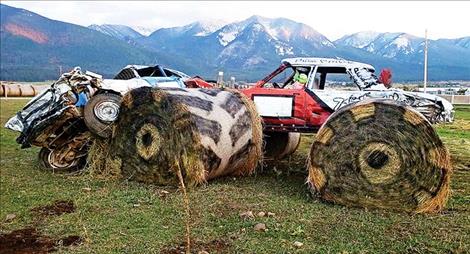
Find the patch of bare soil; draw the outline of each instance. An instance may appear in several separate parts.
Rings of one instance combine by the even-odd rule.
[[[36,207],[30,210],[33,212],[39,215],[45,216],[60,215],[64,214],[65,213],[73,213],[75,210],[75,206],[73,202],[71,201],[63,200],[59,200],[52,203],[54,204],[49,205]]]
[[[190,246],[191,252],[196,254],[199,253],[229,253],[228,249],[230,245],[227,241],[221,239],[217,239],[209,242],[196,241],[192,241]],[[162,254],[186,254],[186,244],[187,243],[183,242],[176,246],[168,246],[163,248],[160,252]]]
[[[30,227],[13,231],[7,234],[0,234],[0,254],[24,254],[28,253],[41,254],[56,251],[58,247],[62,246],[66,247],[80,244],[83,240],[78,236],[74,235],[68,236],[63,238],[55,239],[49,236],[43,235],[34,228]]]

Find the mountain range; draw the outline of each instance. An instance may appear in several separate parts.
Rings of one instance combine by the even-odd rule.
[[[1,17],[0,38],[1,59],[0,80],[40,80],[57,78],[59,67],[65,70],[77,65],[109,77],[128,64],[145,64],[150,65],[161,64],[194,75],[199,75],[212,80],[218,71],[224,71],[227,76],[235,76],[239,80],[255,81],[262,78],[277,67],[283,58],[299,56],[336,57],[369,63],[379,69],[384,68],[392,68],[395,81],[421,80],[423,75],[423,61],[424,39],[405,33],[381,33],[369,31],[355,33],[332,41],[308,25],[284,18],[267,18],[259,16],[253,16],[243,21],[230,23],[212,22],[195,22],[184,26],[158,29],[152,32],[141,27],[135,29],[128,26],[107,24],[86,27],[49,19],[29,11],[1,4]],[[470,80],[470,36],[457,39],[428,40],[429,58],[429,80]]]

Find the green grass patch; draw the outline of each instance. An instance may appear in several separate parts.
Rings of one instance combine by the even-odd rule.
[[[299,150],[290,158],[275,166],[268,164],[251,177],[239,178],[223,178],[189,191],[192,219],[192,240],[209,245],[216,239],[225,242],[224,247],[215,251],[229,253],[336,253],[342,252],[355,253],[462,253],[470,250],[470,169],[470,140],[468,126],[470,122],[470,106],[457,106],[456,123],[437,126],[437,130],[451,152],[456,166],[452,181],[453,194],[445,211],[436,215],[413,215],[376,210],[358,209],[323,203],[310,197],[305,184],[306,174],[305,170],[306,158],[313,135],[304,135]],[[182,194],[177,190],[132,182],[90,178],[86,173],[74,176],[59,175],[41,170],[37,165],[37,148],[21,150],[15,141],[17,133],[1,127],[0,175],[0,231],[3,233],[29,226],[34,226],[43,233],[57,238],[72,234],[81,236],[85,241],[77,246],[61,249],[59,252],[84,253],[158,253],[170,246],[176,246],[184,241],[184,210],[182,206]],[[57,200],[72,200],[76,207],[76,212],[57,216],[39,217],[30,210],[35,207],[50,204]],[[0,122],[3,126],[8,119],[25,104],[26,100],[0,100]],[[259,217],[249,220],[242,220],[238,214],[250,210],[256,215],[260,211],[276,213],[271,217]],[[268,230],[260,233],[253,230],[255,223],[265,223]],[[9,222],[5,221],[7,214],[15,214],[16,218]],[[294,241],[305,243],[300,249],[293,246]]]

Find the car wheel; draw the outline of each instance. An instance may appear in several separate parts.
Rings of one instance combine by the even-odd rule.
[[[116,94],[108,93],[102,93],[92,97],[85,106],[84,111],[84,120],[86,124],[90,131],[99,136],[104,138],[108,138],[112,136],[112,124],[117,118],[119,114],[119,110],[121,102],[121,96]]]
[[[38,155],[40,164],[44,169],[59,173],[68,173],[78,171],[84,168],[86,164],[86,156],[81,157],[77,158],[68,159],[63,156],[56,150],[43,147],[40,151]]]
[[[300,133],[288,132],[264,132],[264,153],[265,159],[272,160],[280,160],[294,153],[297,149],[300,143],[301,137]]]

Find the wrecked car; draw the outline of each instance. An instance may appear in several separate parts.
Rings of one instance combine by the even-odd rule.
[[[127,65],[117,73],[113,79],[127,80],[129,79],[145,77],[176,77],[182,79],[183,81],[191,78],[190,76],[182,72],[168,68],[165,68],[159,65],[154,66],[136,65]]]
[[[443,98],[434,95],[416,92],[409,92],[391,87],[391,72],[388,70],[381,73],[379,79],[375,74],[375,68],[368,64],[341,59],[305,57],[306,58],[290,58],[282,60],[281,65],[265,78],[259,81],[251,88],[242,91],[249,97],[253,99],[261,116],[262,116],[267,130],[289,132],[316,132],[326,120],[330,114],[349,104],[367,99],[391,99],[412,107],[423,115],[432,123],[453,121],[454,113],[452,104]],[[298,75],[304,75],[305,79],[304,85],[297,88],[293,86]],[[350,85],[348,90],[328,86],[333,83],[346,83]]]
[[[84,72],[78,67],[74,68],[71,72],[65,73],[47,89],[28,102],[21,111],[7,121],[4,127],[21,133],[16,140],[24,149],[33,146],[41,147],[39,154],[39,159],[43,167],[55,171],[73,171],[84,167],[92,134],[105,138],[111,136],[112,132],[111,124],[118,118],[122,95],[133,89],[146,86],[151,87],[180,88],[187,87],[184,80],[188,81],[189,86],[195,86],[199,84],[208,85],[201,81],[194,81],[189,76],[177,71],[163,68],[158,66],[148,67],[145,71],[154,70],[148,74],[142,71],[138,76],[131,77],[128,71],[135,67],[124,69],[116,75],[115,79],[103,79],[100,75],[90,72]],[[124,74],[123,70],[127,70],[127,74]]]
[[[253,87],[241,90],[246,96],[254,101],[259,114],[263,119],[265,150],[264,158],[268,160],[278,160],[295,152],[300,143],[301,133],[316,133],[328,120],[333,113],[346,106],[367,99],[392,99],[399,103],[409,105],[426,117],[432,123],[453,121],[453,105],[446,100],[430,94],[407,92],[399,89],[391,88],[391,70],[384,70],[377,79],[375,70],[371,65],[342,59],[322,58],[290,58],[282,60],[281,65],[269,75],[256,83]],[[338,83],[350,85],[339,88],[330,86]]]
[[[210,88],[214,86],[214,84],[208,82],[202,78],[198,76],[192,77],[180,71],[168,68],[164,68],[158,65],[156,66],[134,65],[128,65],[120,70],[116,76],[112,79],[127,80],[135,78],[156,77],[175,77],[181,79],[185,84],[187,88]]]

